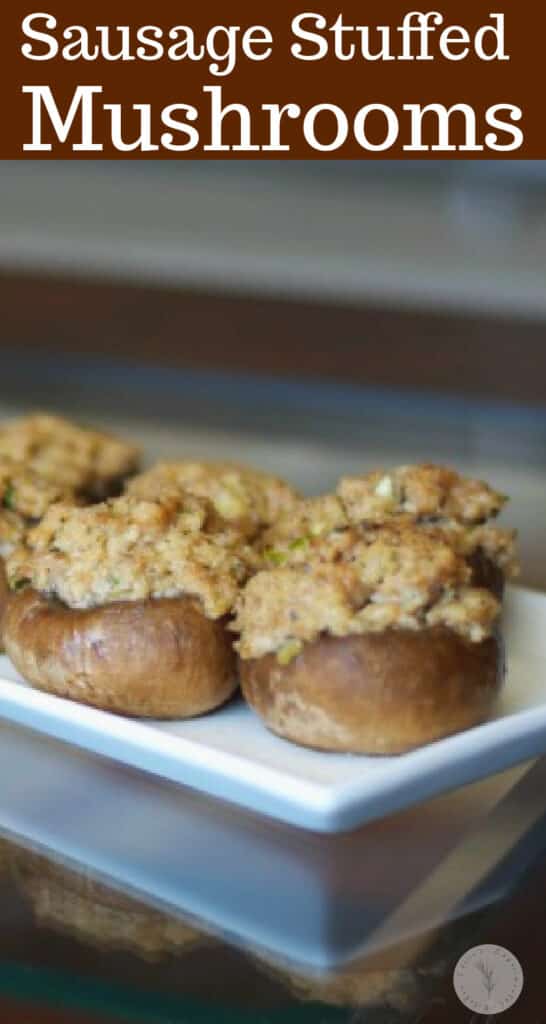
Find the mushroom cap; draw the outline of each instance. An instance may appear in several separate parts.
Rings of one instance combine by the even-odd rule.
[[[301,745],[323,750],[373,754],[398,754],[478,724],[489,715],[502,682],[504,671],[502,643],[498,634],[474,644],[442,626],[416,631],[389,629],[384,632],[336,637],[325,635],[308,644],[287,664],[280,664],[275,654],[239,662],[243,695],[272,731]]]
[[[73,609],[28,588],[18,593],[10,593],[4,619],[4,639],[7,652],[17,669],[26,680],[40,689],[87,704],[128,715],[159,718],[183,718],[202,714],[224,703],[236,690],[235,658],[224,619],[210,620],[204,614],[196,600],[189,596],[121,602],[85,610]]]

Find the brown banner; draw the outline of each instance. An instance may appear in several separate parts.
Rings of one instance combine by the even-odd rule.
[[[415,9],[410,2],[290,2],[256,5],[238,0],[189,4],[120,0],[114,5],[104,0],[42,0],[37,9],[18,0],[2,14],[0,73],[3,95],[0,158],[21,159],[326,159],[497,159],[546,158],[544,131],[543,49],[546,38],[546,8],[534,0],[498,4],[492,0],[451,1]]]

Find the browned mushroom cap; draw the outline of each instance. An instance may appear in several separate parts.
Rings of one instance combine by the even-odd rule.
[[[202,612],[197,601],[187,596],[122,602],[87,610],[71,609],[30,589],[10,594],[4,620],[4,641],[8,655],[24,678],[40,689],[87,704],[129,715],[163,718],[185,718],[206,712],[225,702],[236,689],[235,658],[223,619],[210,620]]]
[[[274,653],[240,663],[241,681],[244,696],[272,731],[299,744],[324,750],[374,754],[397,754],[478,724],[490,713],[503,678],[502,644],[497,636],[473,643],[441,626],[418,631],[396,630],[337,638],[325,635],[308,644],[288,664],[280,665]]]

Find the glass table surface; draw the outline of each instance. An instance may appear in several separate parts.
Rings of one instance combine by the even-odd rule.
[[[465,951],[487,942],[504,947],[517,957],[525,974],[522,996],[502,1016],[503,1021],[539,1024],[546,1020],[546,1000],[542,985],[546,891],[546,759],[527,764],[351,832],[335,836],[317,835],[256,816],[5,723],[0,726],[0,890],[0,1020],[10,1024],[142,1022],[146,1024],[270,1024],[280,1022],[430,1024],[487,1020],[460,1002],[453,987],[454,966]]]

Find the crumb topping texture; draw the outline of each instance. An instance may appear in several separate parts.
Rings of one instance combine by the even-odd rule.
[[[87,494],[101,489],[110,482],[122,479],[138,469],[139,455],[138,449],[110,435],[78,426],[60,417],[44,414],[36,414],[0,425],[0,454],[22,462],[28,467],[54,483]]]
[[[387,473],[380,471],[360,477],[345,477],[339,483],[336,494],[301,500],[287,513],[283,513],[263,537],[262,552],[265,566],[285,564],[300,560],[302,552],[317,539],[356,526],[369,527],[382,524],[417,525],[423,529],[443,536],[459,553],[468,559],[481,550],[509,579],[517,575],[516,531],[491,525],[487,520],[496,516],[507,499],[482,482],[463,478],[447,468],[426,465],[410,467],[401,467]]]
[[[248,571],[244,548],[226,534],[216,533],[217,517],[209,503],[192,495],[179,495],[176,499],[149,501],[123,497],[85,508],[75,508],[65,504],[52,506],[39,525],[29,532],[5,563],[10,587],[16,590],[28,586],[75,609],[91,608],[115,602],[189,595],[199,600],[206,616],[214,620],[229,612]]]
[[[423,530],[412,524],[392,523],[368,528],[354,527],[333,531],[292,552],[284,563],[259,572],[248,581],[237,602],[233,629],[240,632],[238,647],[241,657],[248,660],[275,651],[282,664],[298,653],[302,643],[314,641],[322,632],[340,636],[378,632],[391,628],[416,630],[442,625],[473,642],[480,642],[492,633],[500,612],[500,604],[489,591],[470,586],[471,571],[466,561],[441,534]]]
[[[28,528],[39,520],[53,503],[63,500],[69,502],[73,497],[70,488],[54,483],[28,468],[24,463],[18,462],[0,454],[0,555],[6,555],[21,539]]]
[[[261,529],[272,524],[283,511],[292,507],[299,495],[282,479],[248,467],[227,463],[181,461],[177,462],[162,462],[136,477],[128,484],[127,492],[133,496],[147,499],[162,495],[174,495],[183,491],[208,499],[222,519],[236,526],[248,538],[254,537]]]
[[[416,519],[446,519],[468,524],[479,524],[498,515],[507,499],[483,481],[463,477],[449,468],[428,464],[409,466],[401,466],[388,471],[379,470],[362,476],[343,477],[338,484],[337,491],[352,521],[375,522],[398,515],[408,515]]]

